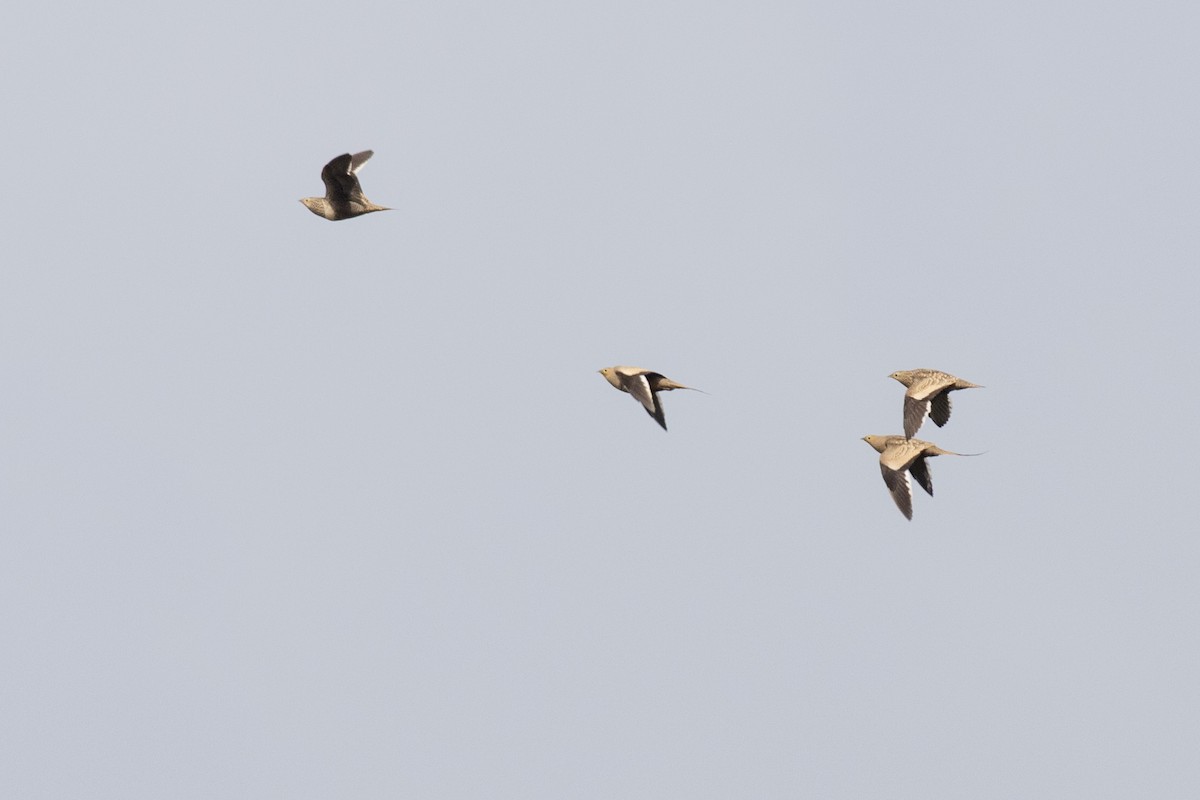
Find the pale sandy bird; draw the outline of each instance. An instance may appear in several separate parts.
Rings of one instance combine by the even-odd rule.
[[[908,477],[910,473],[929,495],[933,496],[933,487],[927,459],[934,456],[947,455],[965,456],[979,454],[960,454],[944,450],[931,443],[897,435],[869,435],[862,438],[880,454],[879,461],[883,479],[896,504],[907,519],[912,520],[912,505],[911,484]]]
[[[944,426],[950,417],[951,409],[949,393],[956,390],[982,387],[941,371],[926,369],[896,371],[889,376],[906,386],[903,414],[905,436],[910,438],[918,431],[927,415],[939,427]]]
[[[373,151],[369,150],[352,155],[347,153],[334,158],[323,168],[321,176],[326,188],[325,197],[307,197],[300,200],[313,213],[332,221],[342,220],[373,212],[392,209],[373,204],[365,197],[356,174],[366,161],[373,155]]]
[[[613,386],[634,396],[663,429],[667,429],[664,413],[659,396],[659,392],[677,389],[686,389],[700,391],[673,381],[656,372],[640,368],[627,366],[614,366],[599,370],[600,374]]]

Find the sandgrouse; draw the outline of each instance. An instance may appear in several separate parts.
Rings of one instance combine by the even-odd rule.
[[[938,455],[978,455],[953,453],[928,442],[897,435],[869,435],[862,438],[880,454],[879,461],[883,479],[897,506],[907,519],[912,520],[912,503],[911,484],[908,477],[910,473],[929,495],[933,496],[933,487],[927,459]]]
[[[352,155],[347,153],[334,158],[323,168],[321,176],[326,188],[325,197],[307,197],[300,200],[313,213],[332,221],[338,221],[377,211],[392,210],[370,202],[363,193],[356,173],[373,154],[370,149]]]
[[[904,400],[903,415],[905,437],[911,438],[918,431],[927,415],[939,427],[944,426],[950,417],[951,409],[949,393],[956,390],[981,387],[947,373],[928,369],[916,369],[894,372],[889,376],[907,387]]]
[[[613,366],[598,371],[614,387],[631,394],[639,401],[649,415],[665,430],[667,429],[659,392],[677,389],[688,389],[699,391],[671,380],[656,372],[640,368],[627,366]]]

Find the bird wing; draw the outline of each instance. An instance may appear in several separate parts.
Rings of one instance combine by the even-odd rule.
[[[881,470],[884,481],[897,506],[907,519],[912,520],[912,508],[911,487],[907,472],[890,469],[884,462],[881,456]]]
[[[354,154],[351,159],[349,170],[352,173],[357,173],[364,163],[374,155],[372,149]]]
[[[645,407],[648,412],[653,413],[655,405],[653,394],[647,378],[645,374],[639,374],[635,375],[624,375],[622,382],[625,389],[631,394]]]
[[[332,203],[343,203],[355,198],[361,198],[362,192],[358,179],[353,173],[353,159],[363,155],[362,153],[352,156],[347,153],[334,158],[323,168],[321,176],[326,188],[326,199]]]
[[[909,387],[906,394],[920,400],[931,399],[934,394],[954,384],[956,380],[953,376],[944,373],[934,372],[923,376]]]
[[[934,372],[923,376],[911,385],[905,393],[904,420],[905,435],[910,438],[918,431],[926,415],[941,414],[940,399],[945,397],[945,389],[954,385],[956,378],[945,373]],[[945,399],[945,416],[941,422],[934,421],[940,426],[944,424],[949,415],[949,401]]]
[[[934,396],[930,402],[929,411],[928,411],[930,419],[939,427],[944,426],[947,422],[951,413],[950,391],[943,391]]]
[[[882,466],[895,471],[902,471],[908,469],[911,463],[923,453],[926,443],[913,440],[901,439],[897,437],[888,442],[881,454],[880,461]]]
[[[666,430],[665,417],[660,401],[656,393],[652,391],[648,377],[649,373],[642,373],[634,375],[624,375],[623,383],[627,391],[631,394],[640,402],[647,412],[651,416]]]
[[[652,395],[654,404],[654,411],[648,410],[648,412],[663,429],[664,431],[667,430],[667,426],[665,422],[665,414],[659,398],[657,394]]]
[[[931,401],[917,399],[906,393],[904,400],[903,412],[904,430],[905,436],[911,438],[918,431],[930,409]]]
[[[914,460],[909,467],[909,471],[923,489],[931,496],[933,496],[933,486],[927,458],[922,455]]]

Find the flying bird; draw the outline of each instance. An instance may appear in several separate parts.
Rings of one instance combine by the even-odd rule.
[[[979,454],[961,454],[941,449],[932,443],[897,435],[869,435],[861,438],[880,454],[879,461],[883,479],[897,506],[907,519],[912,520],[912,501],[910,473],[929,495],[933,497],[933,487],[927,459],[934,456],[945,455],[967,456]]]
[[[363,193],[356,173],[373,154],[370,149],[353,155],[347,153],[334,158],[323,168],[321,176],[326,188],[325,197],[307,197],[300,200],[313,213],[332,221],[342,220],[373,212],[391,209],[371,203]]]
[[[601,369],[599,373],[614,387],[630,394],[639,401],[646,411],[663,429],[667,430],[664,413],[659,396],[659,392],[681,389],[699,390],[675,382],[656,372],[640,368],[627,366],[615,366]]]
[[[911,438],[918,431],[927,415],[939,427],[944,426],[950,417],[951,409],[949,393],[956,390],[982,387],[941,371],[926,369],[896,371],[889,376],[907,387],[904,400],[903,415],[905,437]]]

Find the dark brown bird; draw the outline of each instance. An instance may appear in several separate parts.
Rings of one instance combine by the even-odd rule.
[[[392,209],[374,204],[364,196],[356,173],[373,154],[370,149],[353,155],[347,153],[334,158],[323,168],[321,176],[326,188],[325,197],[307,197],[300,200],[313,213],[332,221],[342,220],[373,212]]]
[[[667,430],[663,408],[658,396],[659,392],[677,389],[686,389],[700,391],[673,381],[658,373],[641,368],[625,366],[613,366],[598,371],[612,386],[632,395],[639,401],[646,411],[663,429]]]
[[[918,431],[927,415],[939,427],[944,426],[950,417],[951,409],[949,393],[956,390],[981,387],[947,373],[928,369],[916,369],[894,372],[889,376],[907,387],[903,410],[903,416],[905,436],[910,438]]]
[[[941,455],[979,455],[975,454],[960,454],[944,450],[931,443],[897,435],[869,435],[862,438],[880,454],[879,461],[883,479],[897,506],[907,519],[912,520],[912,505],[911,484],[908,477],[910,473],[929,495],[933,497],[933,486],[927,462],[928,458]]]

